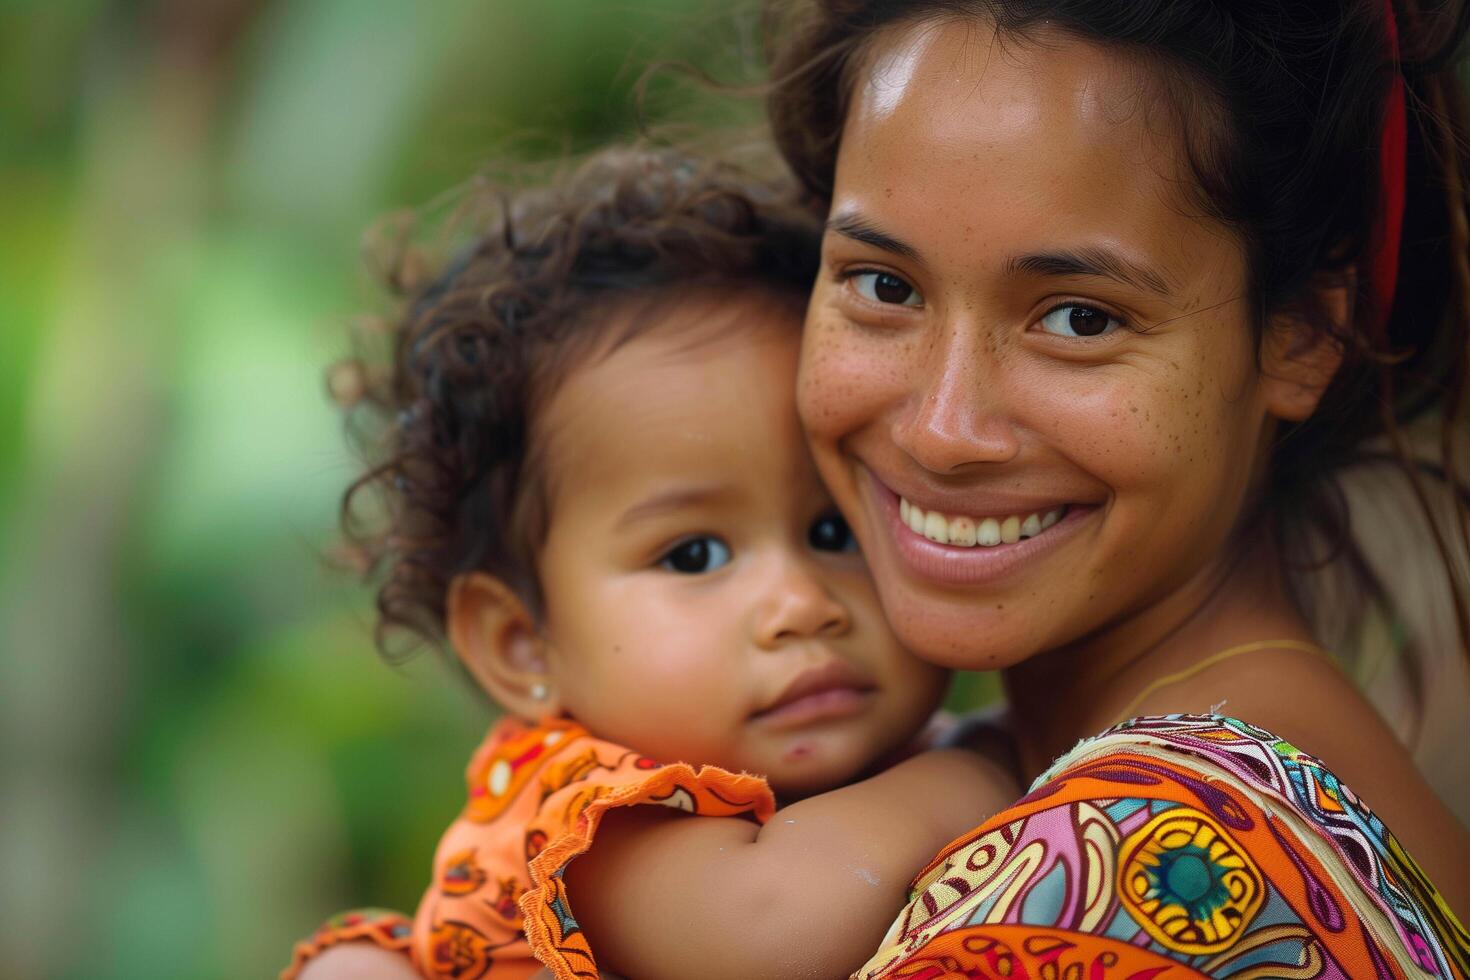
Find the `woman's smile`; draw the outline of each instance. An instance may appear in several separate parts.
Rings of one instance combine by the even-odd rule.
[[[981,492],[952,494],[945,498],[943,511],[936,503],[926,507],[891,488],[869,470],[864,488],[869,513],[878,513],[896,555],[912,575],[944,584],[967,585],[992,584],[1023,572],[1063,547],[1100,509],[1094,504],[1050,498]],[[914,495],[918,500],[929,501],[934,497]]]

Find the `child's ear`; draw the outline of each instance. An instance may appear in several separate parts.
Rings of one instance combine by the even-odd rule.
[[[447,607],[447,634],[458,657],[483,688],[500,705],[522,718],[537,719],[558,713],[559,707],[549,670],[545,646],[532,615],[521,598],[500,579],[478,572],[457,576],[450,586]]]
[[[1343,358],[1343,346],[1337,338],[1295,314],[1281,314],[1267,323],[1261,351],[1262,376],[1267,411],[1277,419],[1293,422],[1303,421],[1313,414],[1340,366]],[[1335,277],[1333,283],[1316,287],[1319,308],[1327,314],[1340,334],[1348,325],[1353,313],[1356,276],[1349,274]]]

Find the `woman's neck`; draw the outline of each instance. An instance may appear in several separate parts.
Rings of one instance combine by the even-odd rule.
[[[1042,653],[1004,672],[1003,680],[1025,776],[1032,777],[1077,740],[1114,725],[1134,698],[1153,682],[1232,645],[1270,639],[1312,640],[1310,629],[1291,600],[1277,558],[1269,545],[1261,544],[1202,570],[1174,591],[1139,612],[1067,646]]]

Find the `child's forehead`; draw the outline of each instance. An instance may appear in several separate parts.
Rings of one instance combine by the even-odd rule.
[[[725,421],[724,415],[709,409],[735,398],[743,416],[752,424],[793,404],[796,359],[800,344],[800,311],[792,304],[767,295],[712,295],[702,292],[646,306],[630,306],[614,313],[624,322],[579,364],[568,371],[547,403],[548,424],[564,426],[585,413],[588,421],[633,416],[650,423],[675,416],[690,424],[701,415],[712,415],[712,421]]]
[[[796,413],[794,391],[800,336],[800,305],[774,297],[711,297],[707,293],[621,313],[631,317],[646,316],[619,339],[568,371],[538,417],[536,429],[549,488],[588,481],[609,487],[645,476],[674,475],[681,471],[755,467],[759,469],[791,468],[805,461],[805,447]]]

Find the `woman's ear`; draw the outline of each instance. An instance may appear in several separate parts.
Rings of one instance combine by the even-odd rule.
[[[1343,355],[1342,343],[1331,333],[1295,314],[1282,314],[1268,321],[1261,351],[1262,376],[1267,412],[1281,421],[1299,422],[1311,417],[1341,364]],[[1317,288],[1318,307],[1331,319],[1339,337],[1348,326],[1354,309],[1355,276],[1350,273],[1334,277],[1334,283]]]
[[[550,674],[546,646],[524,601],[501,580],[477,571],[456,577],[450,587],[447,606],[447,633],[457,656],[486,692],[500,705],[522,718],[534,720],[558,714],[559,705]]]

